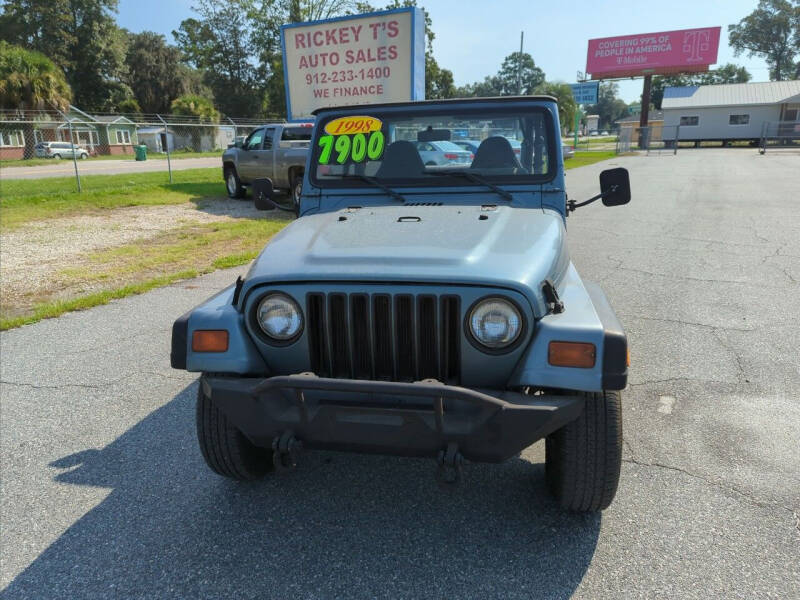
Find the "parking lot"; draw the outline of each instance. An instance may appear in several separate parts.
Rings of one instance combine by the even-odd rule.
[[[449,494],[436,487],[433,461],[307,452],[295,472],[253,484],[236,484],[213,475],[203,463],[194,435],[195,376],[168,368],[171,321],[236,278],[246,267],[218,272],[106,305],[0,334],[2,490],[2,585],[4,598],[434,598],[610,598],[633,597],[726,598],[800,598],[800,357],[800,205],[797,201],[798,153],[759,154],[753,149],[699,149],[670,154],[622,157],[567,172],[568,195],[578,201],[596,194],[598,172],[613,165],[630,169],[633,200],[629,206],[605,209],[599,202],[579,210],[568,219],[572,258],[584,278],[601,282],[626,328],[631,346],[631,376],[624,397],[625,454],[620,488],[615,502],[600,516],[564,514],[545,492],[543,442],[503,465],[470,465],[463,486]]]

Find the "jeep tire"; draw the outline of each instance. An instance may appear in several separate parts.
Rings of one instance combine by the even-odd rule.
[[[226,190],[229,197],[235,199],[240,199],[244,198],[246,193],[245,189],[242,185],[234,166],[227,166],[224,170]]]
[[[233,479],[245,481],[260,479],[270,471],[273,467],[271,450],[255,446],[226,417],[205,394],[201,382],[198,392],[196,415],[197,434],[200,447],[205,462],[215,473]]]
[[[580,417],[555,432],[546,438],[546,477],[549,488],[562,507],[572,511],[591,512],[602,510],[608,507],[615,496],[620,476],[622,449],[621,393],[617,391],[605,391],[601,393],[582,393],[586,398],[584,411]]]

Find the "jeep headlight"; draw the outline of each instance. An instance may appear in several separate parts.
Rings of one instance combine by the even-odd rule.
[[[273,293],[264,297],[259,303],[256,314],[257,322],[264,333],[271,338],[280,341],[290,340],[300,333],[303,323],[303,316],[296,302],[287,295],[280,293]]]
[[[507,300],[497,297],[491,297],[479,301],[472,309],[468,318],[470,331],[475,340],[482,345],[490,349],[501,349],[509,346],[515,342],[521,333],[523,323],[521,314],[514,304]]]

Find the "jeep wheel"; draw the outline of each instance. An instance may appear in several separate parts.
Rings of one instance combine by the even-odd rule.
[[[583,393],[586,398],[584,411],[580,417],[552,434],[546,438],[546,478],[551,491],[562,507],[574,511],[591,512],[605,509],[610,505],[616,493],[621,469],[622,441],[621,393],[617,391],[605,391],[601,393]]]
[[[227,167],[225,170],[225,176],[226,188],[229,198],[241,199],[245,197],[245,190],[241,183],[235,168],[233,167]]]
[[[299,216],[300,203],[302,192],[303,179],[299,176],[293,177],[291,192],[294,211],[295,217]]]
[[[198,391],[196,414],[197,435],[201,451],[207,465],[217,474],[230,478],[245,481],[259,479],[272,469],[272,451],[255,446],[243,435],[241,431],[231,424],[225,416],[204,393],[201,384]]]

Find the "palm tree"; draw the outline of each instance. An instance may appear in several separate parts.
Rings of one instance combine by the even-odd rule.
[[[72,94],[71,89],[65,78],[64,73],[49,59],[45,55],[0,41],[0,107],[4,108],[28,110],[43,109],[52,107],[62,110],[68,109]]]
[[[39,110],[51,108],[67,111],[72,95],[71,89],[65,78],[64,73],[49,59],[45,55],[0,41],[0,108],[19,110]],[[33,121],[23,115],[21,123],[26,151],[25,156],[32,157],[32,149],[35,144]]]

